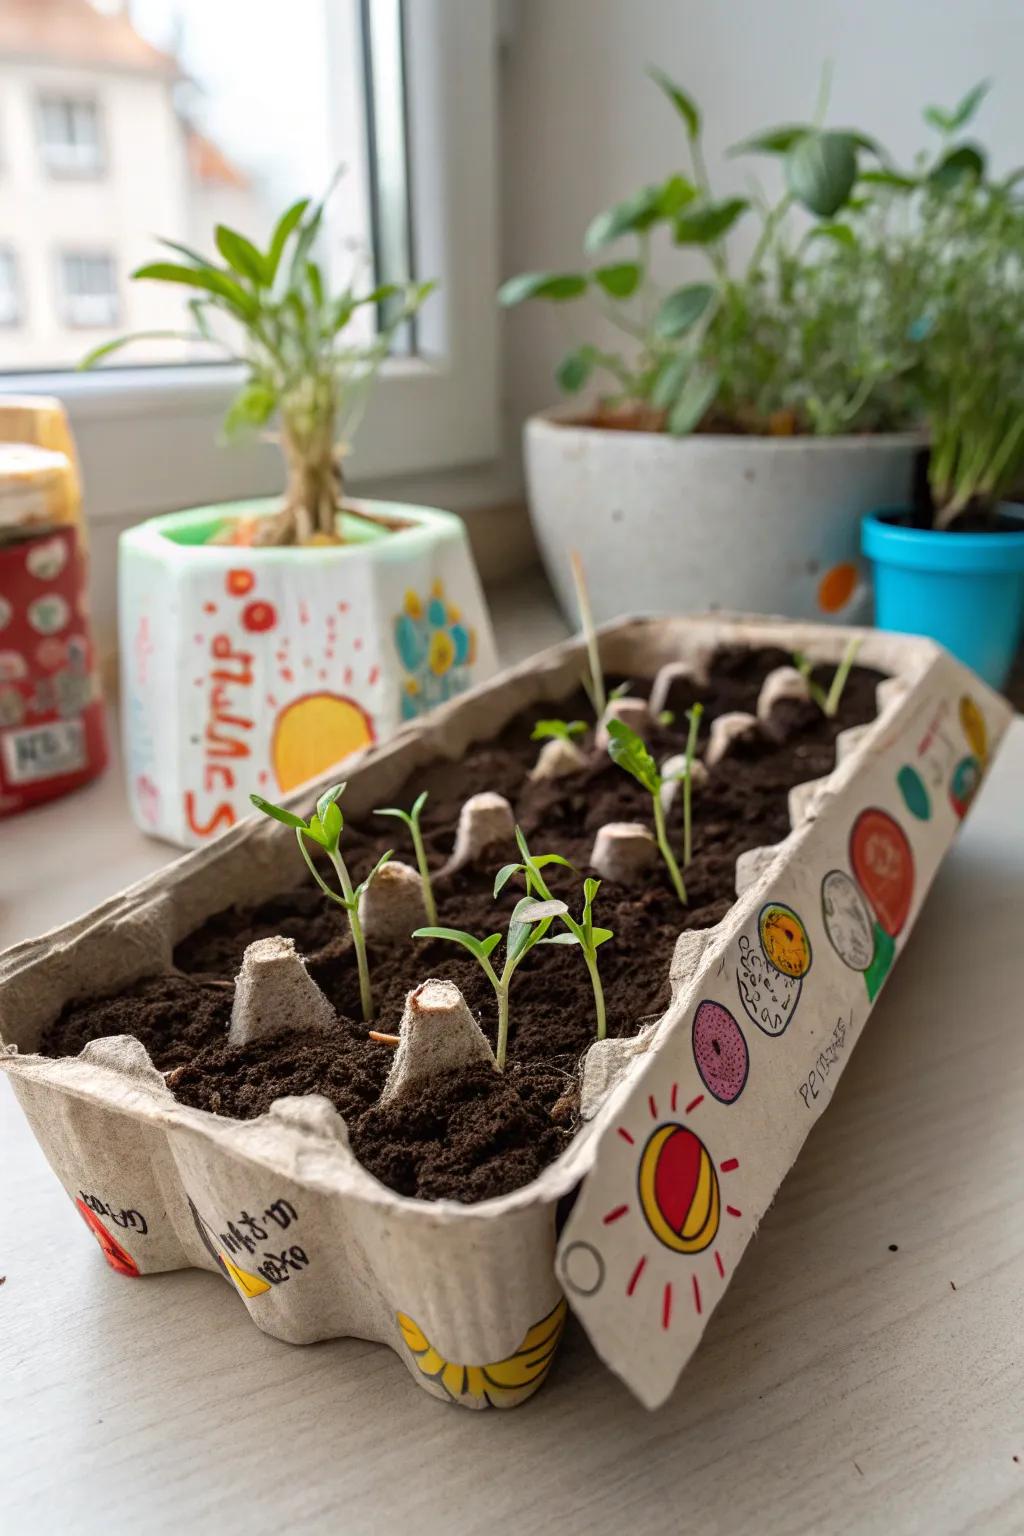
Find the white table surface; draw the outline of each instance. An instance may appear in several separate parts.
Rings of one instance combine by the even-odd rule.
[[[35,1145],[5,1083],[0,1085],[0,1275],[0,1533],[202,1532],[522,1533],[646,1536],[683,1532],[1019,1533],[1024,1530],[1024,1031],[1020,976],[1024,929],[1024,721],[1016,722],[862,1040],[668,1406],[650,1416],[598,1362],[574,1325],[548,1383],[533,1402],[513,1413],[470,1413],[429,1399],[388,1348],[348,1339],[296,1349],[261,1335],[217,1276],[192,1271],[131,1282],[110,1271]],[[0,829],[0,941],[7,942],[66,918],[169,856],[126,827],[115,774],[104,785]],[[526,594],[511,604],[535,644],[557,632],[558,622]]]

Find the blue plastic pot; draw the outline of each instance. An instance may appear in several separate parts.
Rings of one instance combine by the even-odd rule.
[[[939,642],[997,689],[1002,688],[1010,672],[1024,629],[1024,508],[1003,505],[1000,530],[992,533],[958,533],[909,527],[909,512],[885,509],[867,516],[862,523],[862,551],[873,561],[876,625],[884,630],[925,635]]]

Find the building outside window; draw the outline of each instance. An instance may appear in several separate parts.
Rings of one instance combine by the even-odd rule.
[[[46,170],[53,176],[96,176],[104,171],[104,151],[101,132],[100,112],[97,100],[86,97],[43,95],[39,102],[39,121],[41,149]]]
[[[115,260],[108,252],[61,251],[59,255],[58,269],[60,306],[66,325],[76,328],[101,328],[116,325],[120,316]]]
[[[17,260],[13,251],[7,248],[0,248],[0,327],[14,327],[21,321],[21,309],[18,274]]]

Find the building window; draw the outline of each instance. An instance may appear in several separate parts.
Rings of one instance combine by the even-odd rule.
[[[110,254],[102,252],[61,252],[59,260],[60,301],[64,324],[77,328],[104,328],[116,325],[119,319],[119,303],[114,259]]]
[[[39,114],[41,148],[46,169],[54,176],[96,176],[105,169],[98,105],[94,99],[59,96],[45,96],[40,99]]]
[[[10,249],[0,248],[0,327],[13,327],[19,324],[21,317],[21,307],[17,263],[15,255]]]

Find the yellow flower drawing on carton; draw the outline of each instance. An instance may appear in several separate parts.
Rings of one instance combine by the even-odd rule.
[[[431,1344],[424,1332],[414,1320],[402,1313],[396,1314],[403,1341],[414,1358],[419,1372],[427,1379],[437,1384],[452,1401],[474,1409],[515,1407],[534,1394],[546,1378],[564,1330],[567,1308],[563,1297],[546,1316],[528,1330],[518,1349],[504,1360],[483,1365],[467,1365],[448,1361]]]

